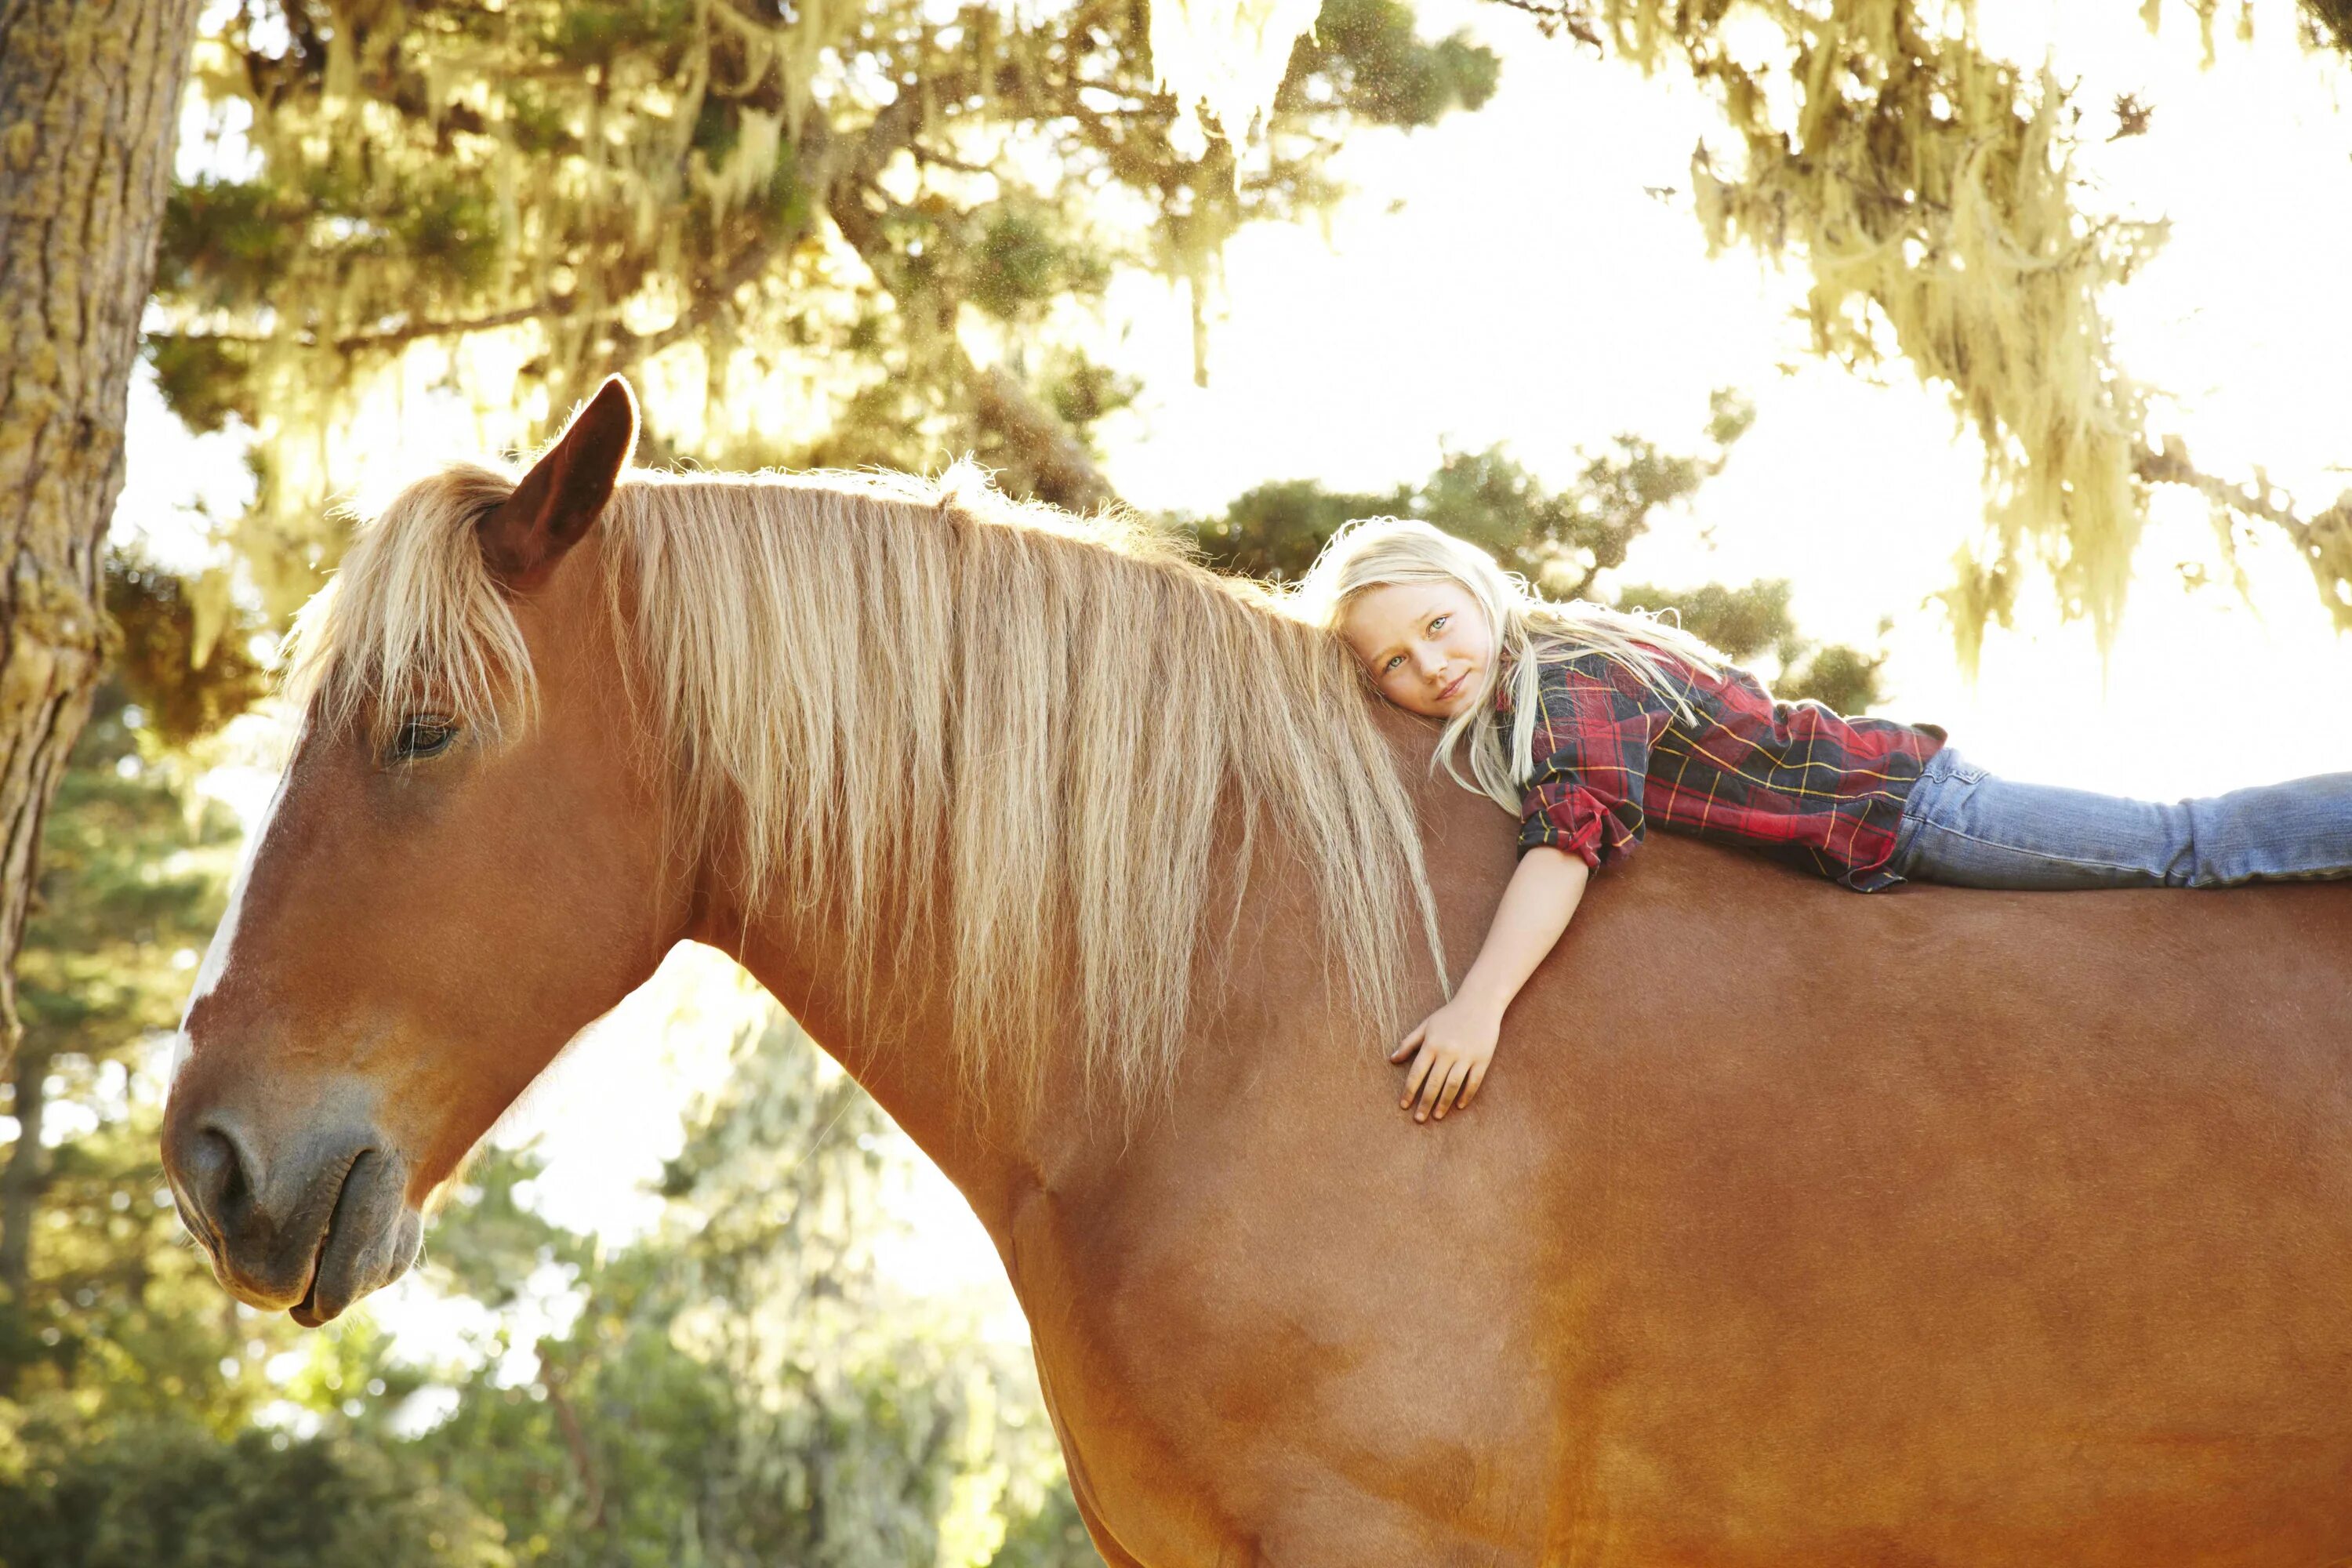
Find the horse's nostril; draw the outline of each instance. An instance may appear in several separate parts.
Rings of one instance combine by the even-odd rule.
[[[253,1183],[241,1148],[235,1139],[215,1125],[199,1130],[186,1156],[186,1188],[200,1218],[208,1222],[215,1238],[222,1237],[252,1199]]]

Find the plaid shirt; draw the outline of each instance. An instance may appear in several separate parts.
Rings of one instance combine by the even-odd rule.
[[[1661,667],[1681,682],[1695,726],[1627,669],[1594,653],[1538,649],[1538,708],[1531,735],[1534,772],[1523,787],[1520,850],[1548,845],[1578,855],[1596,868],[1613,863],[1638,845],[1649,822],[1705,837],[1760,847],[1859,890],[1882,889],[1902,879],[1887,870],[1908,791],[1944,738],[1941,730],[1867,718],[1845,719],[1818,702],[1778,703],[1752,675],[1727,665],[1715,677],[1665,655]],[[1507,750],[1511,709],[1507,688],[1496,714]]]

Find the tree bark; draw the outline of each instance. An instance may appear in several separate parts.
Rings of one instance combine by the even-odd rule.
[[[127,390],[153,269],[198,0],[0,0],[0,1067],[13,1055],[17,1032],[13,967],[27,911],[42,820],[101,671],[107,640],[100,586],[103,539],[121,487]]]

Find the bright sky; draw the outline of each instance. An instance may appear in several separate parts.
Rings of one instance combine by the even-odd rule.
[[[1144,279],[1118,284],[1107,326],[1115,359],[1147,380],[1143,408],[1108,432],[1111,478],[1139,505],[1208,511],[1260,480],[1301,476],[1368,489],[1425,476],[1444,450],[1501,443],[1555,484],[1573,475],[1577,450],[1630,430],[1676,447],[1697,439],[1712,387],[1741,389],[1760,416],[1691,519],[1667,521],[1628,562],[1628,575],[1667,584],[1788,576],[1801,625],[1813,635],[1872,644],[1887,616],[1893,715],[1942,723],[1976,759],[2021,777],[2159,795],[2352,767],[2352,646],[2336,637],[2302,564],[2268,539],[2245,557],[2260,613],[2221,588],[2184,592],[2174,563],[2195,561],[2226,582],[2200,503],[2176,496],[2159,507],[2111,663],[2031,593],[2017,630],[1990,637],[1978,683],[1961,680],[1941,616],[1925,605],[1980,511],[1977,458],[1942,401],[1895,364],[1878,386],[1810,359],[1789,312],[1800,283],[1738,253],[1710,261],[1686,201],[1688,156],[1712,122],[1697,95],[1539,37],[1515,15],[1466,0],[1424,0],[1424,30],[1466,26],[1505,54],[1502,90],[1489,108],[1415,135],[1369,133],[1350,143],[1339,170],[1360,193],[1322,231],[1267,226],[1231,247],[1206,391],[1192,387],[1189,324],[1181,295]],[[2255,44],[2221,39],[2218,68],[2200,73],[2193,20],[2179,6],[2151,41],[2132,5],[1985,1],[1983,36],[1993,49],[2078,79],[2089,135],[2105,135],[2118,92],[2156,106],[2148,135],[2084,148],[2080,164],[2117,210],[2173,222],[2167,250],[2115,303],[2118,354],[2134,375],[2175,395],[2159,426],[2183,434],[2207,470],[2239,478],[2262,464],[2309,515],[2352,484],[2352,318],[2342,279],[2352,247],[2352,74],[2340,58],[2303,55],[2287,0],[2257,0]],[[677,1144],[677,1111],[724,1064],[710,963],[687,963],[592,1034],[513,1124],[554,1161],[543,1200],[555,1217],[625,1236],[650,1212],[634,1190]],[[1002,1331],[1018,1333],[989,1244],[942,1180],[928,1174],[902,1205],[916,1226],[897,1267],[918,1288],[980,1291]],[[215,442],[192,449],[145,392],[135,409],[124,519],[163,520],[201,489],[228,510],[241,489]],[[705,1024],[664,1035],[663,1018],[684,992],[704,997]]]

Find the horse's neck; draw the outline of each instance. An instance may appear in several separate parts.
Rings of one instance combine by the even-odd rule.
[[[931,923],[946,900],[882,887],[869,925],[887,945],[912,927],[903,963],[873,971],[874,994],[856,994],[859,972],[842,937],[836,911],[795,909],[790,897],[751,917],[712,894],[690,935],[735,955],[823,1047],[836,1058],[964,1193],[985,1225],[997,1233],[1023,1192],[1039,1185],[1063,1190],[1116,1182],[1118,1163],[1148,1132],[1082,1095],[1050,1096],[1032,1116],[973,1104],[960,1077],[950,1000],[953,942]],[[1467,858],[1437,889],[1452,949],[1472,953],[1511,861],[1508,820],[1487,802],[1427,773],[1431,727],[1401,713],[1385,710],[1381,719],[1442,855]],[[1219,1070],[1211,1058],[1237,1045],[1228,1010],[1275,1010],[1294,1022],[1343,1008],[1323,954],[1279,941],[1238,959],[1243,985],[1221,965],[1198,995],[1185,1074]],[[1317,918],[1303,868],[1262,847],[1255,856],[1238,929],[1269,934],[1311,930]],[[698,879],[705,889],[727,887],[728,847],[721,844]],[[1417,987],[1437,995],[1423,952],[1402,954]],[[1211,907],[1223,910],[1234,889],[1213,889]],[[1202,874],[1215,876],[1234,858],[1222,853]]]
[[[1020,1130],[1007,1121],[983,1121],[960,1083],[945,984],[891,984],[886,969],[873,996],[853,994],[853,967],[835,926],[821,913],[782,909],[740,922],[719,915],[693,935],[730,952],[826,1051],[836,1058],[963,1193],[992,1231],[1009,1209],[1015,1188],[1034,1167],[1028,1150],[1040,1129]],[[944,973],[936,932],[918,931],[909,952],[907,971],[936,977]],[[898,910],[885,909],[877,922],[882,931],[896,931]]]

